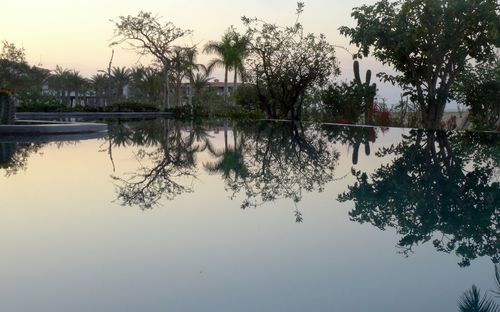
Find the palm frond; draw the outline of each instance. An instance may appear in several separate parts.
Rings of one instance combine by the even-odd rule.
[[[495,264],[495,277],[496,287],[497,289],[492,291],[496,296],[500,298],[500,266],[499,264]]]
[[[490,298],[487,296],[481,296],[480,290],[474,284],[471,289],[465,292],[459,299],[458,306],[460,312],[499,312],[500,310],[499,306]]]

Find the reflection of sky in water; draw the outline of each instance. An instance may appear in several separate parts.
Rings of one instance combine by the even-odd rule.
[[[353,148],[339,143],[334,147],[340,154],[334,178],[339,180],[328,183],[323,192],[303,192],[297,207],[303,215],[304,223],[295,223],[295,206],[290,200],[280,199],[255,208],[239,209],[245,195],[240,193],[232,200],[220,173],[208,175],[202,164],[212,159],[207,150],[197,155],[197,177],[186,182],[195,192],[182,194],[171,201],[162,200],[155,209],[142,211],[136,207],[121,206],[111,176],[125,176],[139,168],[135,155],[140,147],[114,147],[115,174],[107,153],[106,140],[91,140],[60,146],[51,143],[30,156],[25,170],[9,177],[0,177],[0,247],[2,251],[0,274],[0,311],[450,311],[456,311],[457,298],[474,283],[485,290],[494,288],[493,265],[488,257],[473,260],[470,267],[460,269],[456,255],[436,251],[430,242],[417,247],[407,259],[394,248],[400,238],[392,228],[382,232],[371,225],[349,221],[348,212],[354,207],[352,202],[339,203],[336,197],[355,181],[350,172]],[[392,129],[384,134],[379,133],[368,157],[361,148],[357,168],[369,173],[390,160],[376,158],[378,147],[390,145],[399,139],[402,130]],[[224,127],[219,127],[218,133],[210,132],[212,145],[221,150],[224,146]],[[229,144],[233,143],[233,132],[228,128]]]

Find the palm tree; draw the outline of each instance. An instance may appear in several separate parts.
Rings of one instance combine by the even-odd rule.
[[[224,150],[216,150],[208,140],[207,141],[206,146],[210,153],[218,159],[215,162],[205,163],[204,166],[207,171],[212,174],[222,173],[223,177],[226,179],[231,179],[231,173],[235,174],[234,175],[233,181],[236,181],[240,178],[246,178],[248,175],[248,169],[245,163],[243,150],[244,144],[240,141],[238,145],[238,136],[236,131],[233,126],[234,146],[230,147],[228,143],[228,126],[226,121],[224,125]]]
[[[75,94],[75,106],[80,104],[80,93],[87,87],[88,83],[86,79],[81,75],[79,71],[73,70],[69,72],[68,82],[69,84],[69,90],[74,92]],[[72,106],[72,103],[70,103],[70,106]]]
[[[234,63],[234,56],[235,54],[232,48],[233,45],[234,29],[230,27],[223,36],[221,41],[209,41],[205,46],[203,52],[207,54],[214,54],[218,56],[209,63],[209,68],[218,67],[223,67],[225,72],[224,81],[224,96],[227,97],[228,95],[228,74]]]
[[[182,92],[182,84],[185,78],[189,78],[189,76],[192,71],[197,69],[200,65],[196,63],[196,58],[197,52],[195,48],[189,47],[190,48],[182,47],[174,47],[172,51],[171,64],[171,71],[175,84],[176,92],[176,104],[178,107],[181,106]]]
[[[499,306],[492,300],[486,296],[482,296],[480,291],[474,284],[471,289],[465,292],[459,300],[459,312],[496,312],[500,311]]]
[[[203,91],[209,84],[212,79],[211,74],[213,67],[208,67],[202,64],[196,69],[192,71],[189,75],[190,87],[191,91],[190,98],[190,104],[192,104],[192,98],[195,96],[201,98]]]
[[[69,100],[69,88],[70,90],[69,83],[71,74],[71,70],[65,69],[58,65],[51,76],[49,78],[49,85],[50,89],[54,90],[62,103],[68,104]]]
[[[113,67],[111,71],[111,77],[114,85],[115,87],[117,100],[124,97],[124,90],[126,86],[130,83],[131,79],[131,70],[125,67]]]
[[[246,73],[244,64],[245,60],[248,56],[250,42],[247,36],[241,35],[235,31],[233,32],[232,45],[233,53],[234,55],[232,59],[233,63],[231,66],[234,72],[234,79],[233,94],[237,88],[238,76],[239,74],[243,83],[245,79]]]
[[[98,105],[106,104],[105,100],[107,97],[107,93],[109,81],[107,74],[98,73],[98,74],[93,75],[90,80],[90,84],[95,94],[96,102],[97,106]]]
[[[204,49],[204,53],[216,54],[218,57],[214,59],[209,63],[209,67],[224,67],[225,72],[224,85],[224,96],[228,97],[228,72],[233,69],[234,73],[234,83],[233,92],[236,87],[238,75],[243,79],[245,76],[245,72],[244,61],[248,55],[249,41],[248,37],[240,34],[231,26],[223,36],[221,42],[212,41],[208,42]]]
[[[496,295],[496,296],[500,298],[500,265],[496,264],[495,265],[495,277],[496,287],[497,289],[492,292]]]

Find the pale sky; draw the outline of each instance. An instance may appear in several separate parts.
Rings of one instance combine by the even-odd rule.
[[[79,70],[83,75],[89,77],[98,70],[107,68],[111,51],[109,44],[112,40],[114,25],[110,20],[122,15],[135,15],[141,10],[155,13],[179,27],[193,30],[193,34],[189,41],[202,47],[208,40],[218,40],[230,24],[242,29],[241,16],[258,17],[270,22],[286,25],[295,21],[296,0],[235,0],[231,1],[213,0],[209,1],[199,0],[123,0],[119,1],[103,0],[21,0],[2,2],[2,17],[0,21],[0,40],[6,40],[25,48],[29,63],[38,64],[46,68],[53,69],[58,65],[71,69]],[[324,33],[332,44],[344,46],[348,46],[348,39],[339,35],[338,28],[343,25],[354,25],[354,21],[350,16],[352,8],[364,4],[374,4],[376,0],[353,0],[349,1],[329,0],[305,0],[306,7],[301,19],[306,31],[316,33]],[[114,66],[133,66],[138,62],[138,55],[124,47],[115,47]],[[349,54],[337,48],[337,55],[343,72],[340,79],[352,79],[352,61]],[[379,84],[381,96],[395,102],[399,97],[399,89]],[[382,69],[381,65],[371,59],[362,62],[362,71],[369,68],[376,72]],[[210,56],[200,55],[199,61],[206,64],[209,60]],[[141,63],[148,64],[148,59],[140,59]]]

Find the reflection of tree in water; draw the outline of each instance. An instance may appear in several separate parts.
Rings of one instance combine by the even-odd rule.
[[[244,136],[239,135],[235,127],[232,128],[233,140],[233,145],[231,146],[228,141],[228,125],[226,120],[224,127],[224,149],[220,150],[213,146],[209,140],[206,141],[207,148],[211,155],[216,158],[215,161],[206,163],[203,165],[208,172],[213,174],[222,173],[224,179],[236,180],[247,177],[248,171],[244,159]]]
[[[242,205],[243,209],[252,206],[256,206],[282,198],[292,199],[295,204],[301,200],[303,192],[322,191],[325,184],[333,180],[333,174],[339,155],[323,138],[320,132],[313,129],[304,129],[301,124],[289,123],[263,123],[257,128],[253,125],[243,126],[240,141],[231,148],[226,148],[218,163],[207,165],[208,170],[213,171],[219,170],[224,176],[228,189],[233,193],[232,198],[243,191],[246,197]],[[297,222],[302,222],[302,214],[297,209],[295,213]],[[232,170],[233,174],[229,174]]]
[[[477,285],[473,285],[469,290],[465,291],[459,299],[458,302],[459,312],[500,312],[500,307],[486,291],[483,295]],[[495,275],[496,289],[489,291],[498,298],[500,298],[500,277],[499,266],[495,264]]]
[[[495,164],[498,164],[498,137],[493,134],[462,134],[428,131],[411,131],[398,145],[382,149],[376,155],[380,157],[397,156],[392,163],[381,167],[369,177],[366,173],[353,171],[358,181],[347,192],[339,196],[340,201],[354,200],[355,208],[350,213],[351,219],[361,223],[368,222],[383,230],[393,226],[402,237],[398,244],[405,254],[411,252],[414,246],[432,240],[436,249],[449,253],[453,251],[462,259],[460,266],[468,266],[471,260],[483,256],[490,256],[495,263],[500,260],[498,239],[499,235],[500,207],[500,184],[494,176]]]
[[[30,155],[39,151],[43,147],[44,143],[26,143],[4,142],[0,142],[0,169],[4,169],[7,176],[11,176],[16,174],[22,170],[26,170],[27,165],[27,161]]]
[[[136,155],[140,167],[133,173],[128,175],[125,179],[116,176],[112,177],[117,183],[118,197],[124,205],[136,205],[144,209],[149,209],[158,203],[160,199],[165,198],[170,200],[183,193],[192,191],[191,186],[181,182],[182,181],[196,176],[196,155],[203,147],[199,143],[205,135],[204,128],[200,127],[191,127],[189,131],[184,131],[180,123],[164,119],[149,121],[141,125],[137,125],[133,128],[129,128],[129,133],[125,134],[127,126],[120,126],[118,132],[110,132],[111,144],[135,145],[141,147]],[[123,138],[127,138],[126,142]]]

